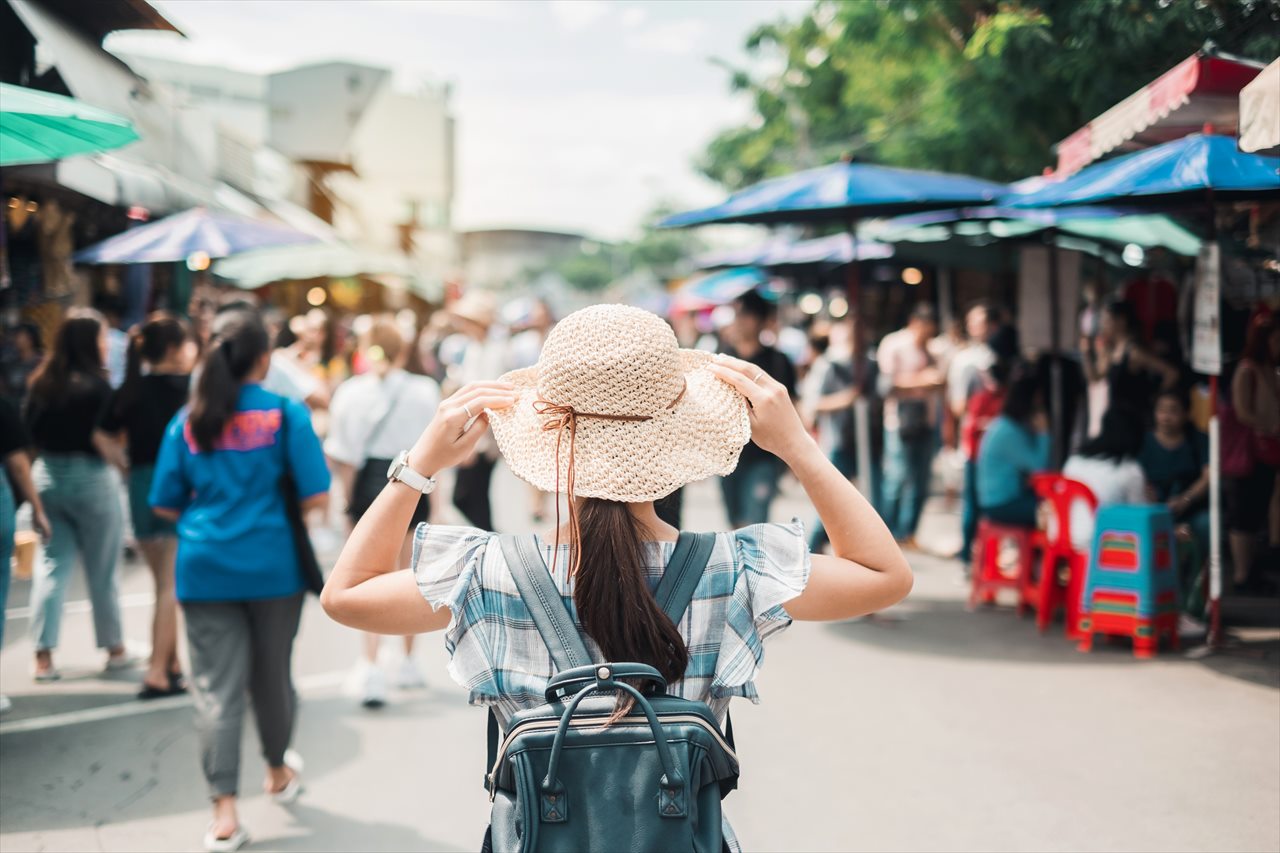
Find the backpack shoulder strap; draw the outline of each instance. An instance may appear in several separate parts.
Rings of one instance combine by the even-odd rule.
[[[692,534],[681,532],[672,555],[654,594],[659,605],[672,621],[678,625],[687,609],[708,562],[715,544],[715,533]]]
[[[590,665],[593,661],[549,574],[533,536],[501,535],[499,539],[507,564],[521,596],[537,629],[549,651],[557,671],[563,671],[574,667]]]

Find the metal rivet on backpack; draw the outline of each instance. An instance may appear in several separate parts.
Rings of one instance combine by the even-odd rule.
[[[555,803],[557,796],[553,794],[552,795],[548,795],[548,801],[551,803]]]
[[[611,673],[609,668],[605,666],[600,666],[597,672],[598,678],[602,680],[610,678]]]
[[[558,818],[558,813],[553,809],[548,813],[548,817],[553,819]]]

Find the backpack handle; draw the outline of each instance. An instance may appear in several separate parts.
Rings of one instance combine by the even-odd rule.
[[[597,689],[612,689],[611,679],[645,679],[656,683],[660,690],[665,690],[667,682],[664,676],[652,666],[639,663],[610,663],[601,665],[593,664],[571,668],[558,673],[548,682],[544,696],[549,703],[559,701],[563,693],[569,692],[590,684],[595,685]],[[599,672],[607,666],[610,675],[602,679]]]
[[[606,689],[625,691],[631,695],[645,716],[650,727],[663,771],[658,790],[658,810],[661,817],[685,817],[687,813],[686,784],[673,759],[665,733],[651,705],[641,693],[625,681],[615,680],[615,675],[621,679],[623,670],[640,674],[625,677],[650,677],[644,670],[648,670],[662,680],[653,668],[640,664],[617,664],[607,663],[592,667],[595,671],[593,682],[580,690],[573,698],[563,713],[553,743],[547,773],[541,783],[541,809],[543,821],[562,822],[567,819],[568,805],[564,787],[560,784],[557,775],[565,738],[570,722],[580,703],[590,694]]]

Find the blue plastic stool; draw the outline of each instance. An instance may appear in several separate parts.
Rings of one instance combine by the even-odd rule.
[[[1173,648],[1178,649],[1178,600],[1174,527],[1172,516],[1165,505],[1108,505],[1098,509],[1081,604],[1081,651],[1091,651],[1094,633],[1132,637],[1136,657],[1148,658],[1154,655],[1162,635],[1167,635]]]

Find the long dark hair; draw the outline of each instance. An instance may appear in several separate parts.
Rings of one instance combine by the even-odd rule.
[[[1043,407],[1043,394],[1037,376],[1024,365],[1017,365],[1008,371],[1011,375],[1002,407],[1001,414],[1024,429],[1029,430],[1032,418]]]
[[[174,348],[180,347],[189,339],[189,331],[185,323],[169,312],[157,311],[148,316],[146,320],[131,330],[127,357],[125,378],[117,399],[119,409],[130,407],[136,400],[141,390],[144,363],[153,365],[163,360]]]
[[[84,308],[70,309],[56,334],[53,345],[32,375],[30,381],[30,403],[40,405],[64,396],[74,374],[87,374],[106,378],[99,338],[106,324],[104,318],[95,310]]]
[[[578,569],[575,580],[574,598],[579,618],[586,632],[599,646],[606,660],[646,663],[655,667],[670,683],[682,679],[688,663],[688,649],[677,627],[658,605],[646,581],[643,537],[640,524],[625,503],[587,497],[579,509]]]
[[[1085,457],[1108,459],[1116,462],[1135,458],[1139,453],[1145,433],[1145,426],[1142,414],[1130,406],[1120,404],[1111,406],[1103,415],[1100,432],[1097,436],[1086,442],[1079,448],[1078,455]]]
[[[268,332],[258,312],[247,308],[221,312],[215,317],[203,367],[194,392],[188,421],[196,446],[203,451],[211,451],[237,407],[241,388],[246,377],[269,350]]]

